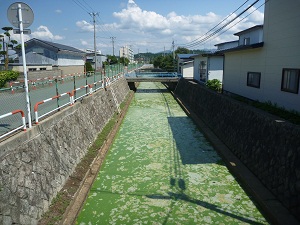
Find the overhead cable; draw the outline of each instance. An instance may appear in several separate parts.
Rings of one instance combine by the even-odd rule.
[[[208,31],[203,35],[196,39],[192,41],[182,45],[186,45],[191,44],[194,42],[195,42],[200,39],[206,35],[210,32],[212,31],[221,24],[225,21],[232,15],[236,12],[248,2],[250,0],[248,0],[246,1],[234,11],[231,13],[216,25]]]
[[[198,41],[197,41],[193,43],[184,45],[185,47],[189,48],[194,47],[201,44],[202,43],[206,41],[221,31],[230,24],[246,12],[258,2],[261,0],[257,0],[254,2],[240,13],[232,19],[216,30],[207,36],[204,37]]]

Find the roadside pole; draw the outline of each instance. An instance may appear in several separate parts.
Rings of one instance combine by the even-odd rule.
[[[22,12],[22,8],[21,4],[18,4],[18,10],[19,24],[21,40],[22,58],[23,63],[23,67],[25,84],[26,102],[28,117],[28,125],[30,129],[32,127],[31,118],[31,113],[29,95],[28,86],[27,69],[26,64],[25,49],[24,40],[23,29]]]
[[[26,4],[22,2],[17,2],[10,5],[7,12],[7,17],[10,23],[15,27],[18,27],[12,31],[16,34],[20,34],[22,55],[23,67],[25,87],[26,102],[28,123],[28,127],[30,128],[32,127],[31,114],[30,103],[28,87],[28,79],[27,75],[26,58],[25,52],[24,37],[24,32],[26,32],[26,34],[30,34],[31,31],[29,29],[25,29],[23,28],[27,28],[32,24],[34,17],[34,15],[32,9]]]

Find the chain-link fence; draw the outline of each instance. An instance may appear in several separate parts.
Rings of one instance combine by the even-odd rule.
[[[60,110],[62,108],[71,104],[72,99],[76,100],[90,93],[91,90],[94,91],[103,87],[104,77],[112,78],[118,74],[126,74],[140,66],[136,64],[131,64],[126,67],[120,64],[115,65],[109,65],[101,72],[91,73],[54,77],[32,80],[28,80],[29,97],[30,101],[31,117],[32,123],[36,122],[45,117]],[[25,114],[26,122],[28,125],[28,117],[26,101],[25,86],[23,81],[9,83],[8,88],[0,89],[0,141],[1,141],[1,137],[11,131],[22,126],[22,118],[20,113],[9,115],[2,117],[1,116],[5,115],[16,110],[22,110]]]

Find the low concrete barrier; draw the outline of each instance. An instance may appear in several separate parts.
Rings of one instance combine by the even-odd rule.
[[[113,115],[117,107],[114,103],[113,97],[110,91],[106,91],[102,89],[90,96],[84,98],[72,107],[68,107],[41,122],[25,132],[20,133],[0,143],[0,224],[36,224],[41,215],[47,210],[51,202],[87,151],[89,146],[95,139]],[[112,87],[118,102],[122,102],[130,90],[125,77],[121,79],[113,83],[108,89]]]

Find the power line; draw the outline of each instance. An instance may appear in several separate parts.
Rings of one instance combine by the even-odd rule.
[[[202,43],[206,41],[221,31],[230,24],[242,15],[247,11],[259,1],[261,0],[257,0],[254,2],[244,10],[228,22],[226,23],[221,27],[216,30],[212,33],[205,37],[200,40],[193,43],[184,45],[185,47],[189,48],[194,47],[201,44]]]
[[[243,18],[241,19],[237,22],[221,33],[212,39],[210,40],[212,40],[218,37],[224,33],[229,30],[236,25],[241,22],[256,11],[267,3],[269,0],[266,0],[266,1],[250,13]]]
[[[213,30],[225,21],[232,15],[236,12],[248,2],[250,0],[248,0],[246,1],[234,11],[231,13],[216,25],[208,31],[203,35],[196,39],[186,44],[183,45],[193,44],[191,43],[195,42],[203,37]]]
[[[85,0],[81,0],[91,9],[89,10],[93,11],[93,9]]]
[[[72,0],[73,2],[87,13],[89,14],[89,9],[78,0]]]

